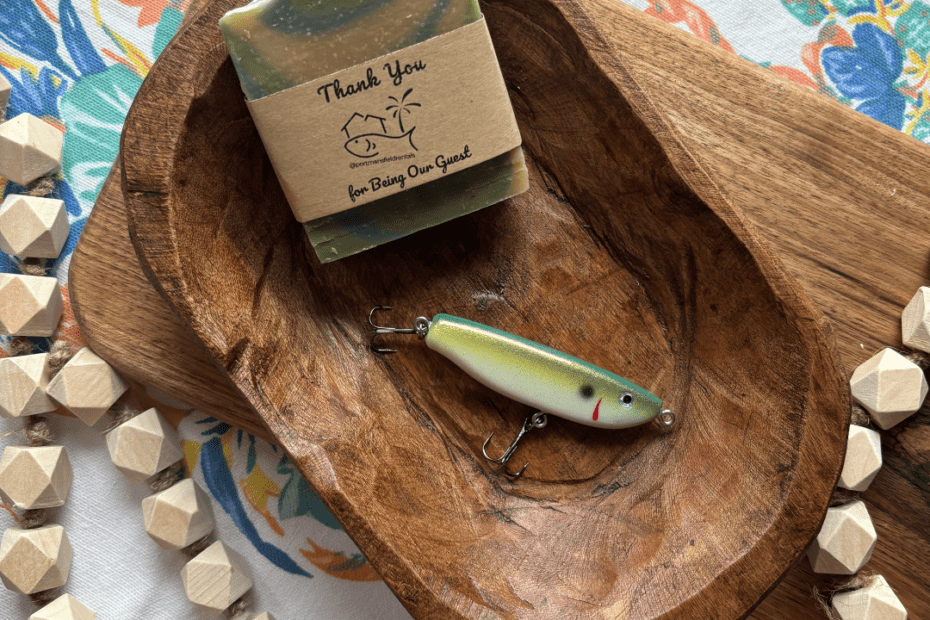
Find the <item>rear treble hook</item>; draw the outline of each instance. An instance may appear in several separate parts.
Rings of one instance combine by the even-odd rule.
[[[368,316],[368,321],[373,328],[370,347],[373,352],[381,354],[388,354],[396,352],[396,350],[377,346],[374,340],[376,336],[386,334],[405,334],[416,335],[421,339],[425,337],[429,330],[431,323],[427,318],[422,316],[418,317],[414,320],[412,328],[401,328],[382,326],[377,325],[373,321],[373,314],[379,310],[391,310],[392,306],[374,306]]]
[[[482,453],[487,460],[498,465],[498,467],[510,479],[515,480],[521,476],[530,463],[528,462],[515,474],[508,473],[504,467],[517,449],[518,444],[526,433],[535,428],[543,428],[547,423],[547,417],[545,413],[541,412],[536,412],[526,419],[519,433],[501,457],[495,459],[490,457],[486,452],[486,448],[494,435],[493,431],[485,441],[482,448]]]

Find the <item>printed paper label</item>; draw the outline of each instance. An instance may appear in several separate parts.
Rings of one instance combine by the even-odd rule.
[[[509,151],[522,143],[484,18],[466,26],[381,57],[248,103],[250,111],[296,218],[303,222],[352,208],[450,175]]]

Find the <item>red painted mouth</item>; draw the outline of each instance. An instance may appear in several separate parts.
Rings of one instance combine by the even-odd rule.
[[[599,412],[599,407],[601,403],[602,399],[599,399],[599,400],[594,408],[592,420],[596,421],[598,420]]]

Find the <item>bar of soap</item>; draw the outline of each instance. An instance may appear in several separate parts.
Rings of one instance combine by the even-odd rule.
[[[229,11],[219,23],[246,96],[252,100],[319,78],[450,31],[481,19],[477,0],[257,0],[241,8]],[[338,213],[305,223],[305,231],[321,262],[334,261],[478,210],[526,191],[529,178],[521,147],[430,183]]]

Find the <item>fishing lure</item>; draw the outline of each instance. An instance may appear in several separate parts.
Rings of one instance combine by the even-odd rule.
[[[523,435],[531,429],[544,427],[550,414],[586,425],[609,429],[627,428],[655,420],[663,427],[670,427],[675,421],[674,412],[663,408],[663,401],[648,391],[617,375],[574,357],[524,338],[470,320],[439,313],[430,320],[425,317],[418,317],[411,328],[378,327],[373,320],[374,311],[392,308],[378,305],[369,312],[369,323],[375,328],[373,334],[414,334],[425,340],[427,347],[443,355],[480,383],[512,399],[535,408],[539,411],[527,418],[519,434],[501,458],[493,459],[485,451],[494,433],[483,444],[484,457],[502,467],[511,457]],[[380,353],[391,353],[395,350],[372,346],[373,350]],[[526,464],[517,474],[507,474],[516,478],[526,469]]]

